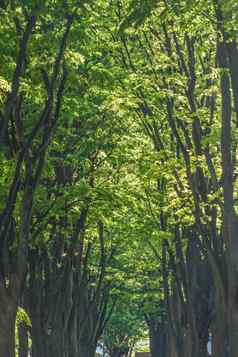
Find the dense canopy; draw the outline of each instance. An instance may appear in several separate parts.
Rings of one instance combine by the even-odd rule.
[[[238,4],[235,0],[92,0],[0,0],[0,315],[0,357],[92,357],[99,355],[114,357],[130,357],[148,337],[151,357],[237,357],[238,349],[238,110]]]

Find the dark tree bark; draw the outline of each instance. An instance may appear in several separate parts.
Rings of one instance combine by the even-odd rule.
[[[161,357],[165,356],[167,352],[166,347],[167,331],[167,327],[168,327],[165,321],[164,320],[164,324],[162,323],[157,322],[156,320],[147,318],[147,323],[149,328],[149,332],[150,348],[151,357]]]
[[[28,357],[29,348],[28,331],[28,327],[27,327],[25,322],[20,322],[19,326],[18,327],[18,334],[19,342],[18,353],[19,357]]]
[[[17,301],[6,295],[5,294],[5,297],[3,292],[1,292],[0,305],[0,356],[9,357],[14,357],[15,355],[15,324],[17,308]],[[3,300],[3,298],[7,300],[2,304]]]
[[[13,244],[16,243],[16,223],[13,217],[13,214],[18,193],[20,188],[20,171],[23,161],[24,156],[21,152],[17,157],[14,177],[11,183],[5,206],[0,216],[0,310],[0,356],[13,357],[15,354],[15,324],[18,299],[20,296],[22,286],[24,279],[24,274],[26,266],[26,256],[23,247],[23,243],[27,236],[26,224],[30,216],[31,208],[31,197],[28,196],[29,191],[26,187],[21,209],[21,211],[26,203],[26,198],[29,198],[29,210],[25,213],[24,220],[20,224],[19,243],[16,251],[12,251]],[[8,146],[8,151],[12,151],[12,146],[10,140],[5,141],[8,136],[8,124],[13,116],[13,112],[16,108],[19,93],[20,80],[24,73],[25,69],[25,64],[27,56],[27,50],[31,35],[36,23],[36,16],[30,16],[28,20],[20,41],[18,55],[16,61],[16,68],[12,80],[11,92],[8,95],[5,105],[0,126],[0,141],[3,145]]]
[[[78,356],[87,357],[94,357],[95,355],[96,350],[96,346],[92,344],[88,343],[88,341],[86,340],[81,339],[79,342],[78,352]]]
[[[47,83],[51,88],[47,88],[47,97],[44,108],[35,126],[27,138],[21,138],[18,144],[19,148],[18,152],[15,152],[15,170],[14,177],[11,183],[5,207],[2,212],[0,218],[0,307],[2,311],[0,318],[0,355],[6,357],[13,357],[15,353],[14,346],[15,322],[18,301],[21,295],[27,269],[28,249],[28,241],[30,233],[34,195],[42,173],[45,161],[46,151],[52,138],[54,130],[58,122],[66,77],[66,70],[61,78],[61,72],[62,60],[73,18],[69,16],[67,22],[65,32],[62,38],[59,50],[55,60],[53,75]],[[15,70],[12,81],[11,91],[8,96],[3,115],[3,121],[0,126],[0,141],[6,146],[5,138],[8,131],[9,122],[13,120],[17,126],[17,121],[24,119],[15,116],[22,115],[18,111],[20,79],[25,71],[28,41],[36,23],[36,16],[28,16],[28,20],[21,41]],[[19,223],[14,220],[14,208],[21,190],[22,196],[20,199],[20,216]],[[11,150],[12,143],[8,143]],[[38,141],[35,143],[36,136]]]
[[[27,289],[27,307],[32,324],[31,334],[32,336],[32,357],[38,357],[42,356],[49,357],[56,355],[60,357],[65,357],[67,349],[66,344],[66,337],[68,332],[68,315],[70,314],[72,306],[72,271],[70,271],[70,264],[66,258],[62,264],[61,268],[57,268],[57,262],[50,262],[47,252],[34,252],[31,256],[31,262],[29,272],[29,285]]]
[[[232,135],[231,131],[232,119],[231,83],[229,74],[226,72],[229,68],[229,57],[227,47],[226,39],[222,42],[218,43],[217,55],[219,65],[222,70],[220,82],[222,99],[222,119],[221,142],[222,165],[223,185],[223,196],[224,200],[223,209],[224,237],[227,249],[227,259],[228,265],[227,269],[228,277],[228,312],[227,319],[229,335],[229,356],[233,357],[237,354],[238,346],[238,242],[237,238],[238,232],[238,219],[234,209],[234,192],[232,154]],[[233,90],[235,89],[233,84]]]

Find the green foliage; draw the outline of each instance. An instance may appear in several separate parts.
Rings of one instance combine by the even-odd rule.
[[[119,303],[118,301],[103,335],[103,343],[107,350],[109,354],[112,354],[113,350],[117,350],[126,351],[135,345],[136,342],[145,336],[145,328],[142,315],[138,309],[138,305],[137,305],[131,301],[131,297],[125,294],[121,295]]]
[[[119,31],[123,31],[129,27],[135,26],[136,27],[142,25],[146,19],[150,16],[152,11],[159,5],[159,0],[143,0],[135,1],[137,0],[133,0],[129,2],[128,10],[128,14],[122,21],[119,26]]]
[[[5,1],[0,10],[2,21],[0,25],[1,66],[0,73],[0,129],[5,119],[8,101],[12,90],[22,36],[30,15],[36,15],[36,25],[30,37],[14,104],[7,123],[6,134],[0,144],[0,214],[10,209],[16,237],[14,244],[10,241],[8,262],[12,260],[12,247],[20,246],[24,212],[22,204],[28,180],[27,167],[37,168],[37,155],[45,150],[41,174],[35,185],[29,217],[29,235],[24,243],[30,251],[46,252],[50,262],[57,260],[57,269],[61,269],[66,257],[75,261],[80,254],[80,267],[88,278],[88,289],[95,293],[100,283],[100,271],[105,268],[102,285],[109,293],[110,308],[117,301],[103,338],[109,350],[113,347],[126,347],[145,335],[144,315],[150,314],[160,322],[166,313],[164,307],[165,293],[162,260],[164,246],[169,292],[172,296],[175,277],[173,259],[177,268],[178,243],[175,236],[175,227],[181,232],[181,251],[186,254],[191,242],[191,232],[195,231],[203,248],[199,253],[205,260],[208,246],[214,248],[209,233],[214,230],[222,235],[223,217],[221,132],[221,101],[220,77],[229,71],[217,67],[217,40],[221,41],[224,34],[227,45],[237,41],[237,1],[221,1],[222,20],[217,24],[217,9],[211,1],[135,0],[109,2],[101,1]],[[55,81],[50,87],[69,14],[73,16],[73,22]],[[237,133],[236,112],[232,107],[231,142],[234,167],[236,163]],[[8,203],[20,153],[24,156],[20,167],[16,198],[12,204]],[[47,142],[42,141],[51,126],[58,103],[60,84],[66,75],[57,121]],[[88,210],[85,226],[74,241],[77,224],[83,210]],[[25,310],[18,308],[17,324],[24,322],[30,328],[31,322]],[[39,121],[48,102],[52,110],[49,121]],[[234,178],[234,206],[237,211],[238,185]],[[104,226],[104,243],[100,241],[99,224]],[[37,122],[42,124],[32,140],[31,136]],[[12,269],[8,269],[4,282],[8,285]],[[56,247],[61,238],[63,242],[58,253]],[[204,231],[208,232],[206,242],[202,235]],[[19,126],[18,113],[22,118]]]
[[[22,323],[23,323],[28,327],[30,328],[32,325],[31,326],[31,321],[27,313],[23,308],[19,307],[18,306],[17,315],[16,322],[16,326],[17,326]]]

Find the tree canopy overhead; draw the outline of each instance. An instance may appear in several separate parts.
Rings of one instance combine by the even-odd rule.
[[[237,36],[238,6],[235,0],[192,1],[172,0],[18,1],[4,0],[0,2],[0,42],[1,46],[0,79],[0,357],[27,357],[30,350],[33,357],[94,357],[98,346],[111,357],[129,357],[137,341],[149,335],[151,357],[208,357],[207,341],[211,341],[213,357],[236,357],[238,346],[238,300],[237,190],[238,62]]]

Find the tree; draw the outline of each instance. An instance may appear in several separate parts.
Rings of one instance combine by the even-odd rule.
[[[20,305],[29,316],[32,324],[18,326],[19,352],[22,356],[29,347],[28,336],[32,335],[32,357],[57,355],[62,357],[93,356],[99,340],[104,342],[112,355],[128,355],[135,340],[148,329],[152,356],[172,355],[194,357],[206,356],[208,339],[211,335],[213,354],[219,357],[235,357],[237,348],[238,313],[237,308],[237,179],[236,166],[238,102],[237,65],[237,5],[235,1],[136,1],[132,0],[108,2],[93,1],[0,2],[0,10],[3,20],[0,29],[3,63],[0,75],[0,291],[0,355],[13,357],[16,313]]]
[[[9,175],[9,179],[2,182],[3,195],[5,203],[2,207],[1,214],[1,274],[0,291],[2,312],[0,322],[1,339],[0,344],[0,354],[7,356],[14,356],[14,336],[16,311],[24,280],[27,262],[28,243],[34,198],[36,189],[44,167],[47,149],[52,138],[60,116],[61,102],[66,79],[66,69],[62,66],[64,54],[73,20],[73,14],[65,12],[61,18],[63,23],[58,30],[60,38],[52,58],[53,62],[49,71],[43,67],[41,80],[36,74],[37,66],[32,58],[30,43],[37,48],[42,40],[43,14],[45,10],[51,11],[57,9],[53,8],[50,3],[44,7],[11,5],[2,10],[2,15],[6,20],[1,29],[3,39],[7,37],[9,29],[18,50],[16,55],[14,47],[9,54],[5,45],[5,56],[8,60],[4,69],[6,76],[3,81],[6,95],[2,104],[1,121],[1,131],[0,135],[2,148],[1,163],[6,169],[5,175]],[[34,102],[34,97],[29,98],[28,94],[32,89],[41,91],[41,96],[38,102]],[[16,11],[18,15],[14,16]]]

